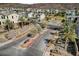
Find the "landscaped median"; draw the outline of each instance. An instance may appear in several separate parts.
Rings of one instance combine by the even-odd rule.
[[[25,31],[13,38],[12,39],[5,42],[1,44],[0,45],[0,49],[2,49],[6,47],[12,46],[12,43],[16,44],[14,43],[17,41],[28,34],[31,29],[32,31],[33,27],[34,26],[30,27]]]
[[[48,29],[46,29],[41,32],[37,34],[32,38],[27,41],[29,42],[24,43],[19,46],[19,48],[24,48],[31,47],[31,44],[32,46],[34,42],[35,43],[37,39],[38,41],[38,38],[44,34],[44,33],[48,31]]]
[[[22,37],[28,34],[30,30],[32,30],[33,27],[29,27],[28,30],[27,30],[20,34],[16,36],[16,40],[17,40]]]

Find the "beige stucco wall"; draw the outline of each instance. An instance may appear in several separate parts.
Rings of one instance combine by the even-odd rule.
[[[15,13],[8,15],[8,18],[9,20],[15,22],[13,23],[18,23],[19,15]],[[12,17],[13,15],[13,19]]]

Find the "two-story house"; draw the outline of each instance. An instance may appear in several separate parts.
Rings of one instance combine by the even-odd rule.
[[[8,20],[12,21],[14,23],[18,23],[19,15],[16,13],[8,13],[6,14],[0,14],[0,25],[4,25],[5,21]]]

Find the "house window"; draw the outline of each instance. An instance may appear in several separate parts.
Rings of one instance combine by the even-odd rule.
[[[40,20],[37,21],[40,22]]]
[[[77,21],[77,16],[74,20],[74,23],[78,22]]]
[[[7,18],[8,20],[8,15]]]
[[[3,22],[2,22],[3,24],[5,23]]]
[[[5,16],[1,16],[2,19],[5,19]]]
[[[1,26],[1,22],[0,20],[0,24]]]
[[[13,22],[14,24],[14,21]]]
[[[12,20],[14,18],[12,15]]]

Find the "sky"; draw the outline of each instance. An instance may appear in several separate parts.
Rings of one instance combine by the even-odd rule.
[[[28,4],[41,3],[79,3],[79,0],[0,0],[0,3],[19,3]]]

